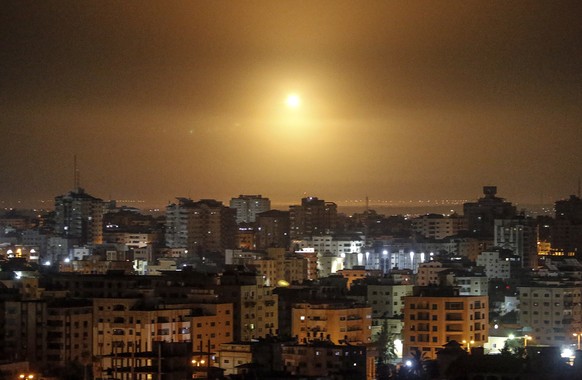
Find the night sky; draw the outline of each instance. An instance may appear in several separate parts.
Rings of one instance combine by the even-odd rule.
[[[18,1],[2,1],[0,12],[0,199],[6,205],[29,204],[61,194],[73,188],[73,157],[76,153],[83,187],[91,194],[106,199],[137,199],[161,205],[178,196],[227,200],[239,194],[260,193],[278,203],[296,203],[305,193],[338,202],[365,198],[388,200],[445,199],[477,199],[483,185],[498,185],[499,195],[515,202],[551,202],[577,192],[578,179],[582,174],[582,1],[103,1]],[[296,110],[285,106],[285,99],[290,92],[300,95],[302,104]]]

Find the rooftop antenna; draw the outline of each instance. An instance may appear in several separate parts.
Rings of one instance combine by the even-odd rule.
[[[77,157],[78,156],[74,155],[74,189],[78,190],[80,187],[80,175],[77,163]]]

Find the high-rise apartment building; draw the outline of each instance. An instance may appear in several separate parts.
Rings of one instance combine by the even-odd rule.
[[[288,211],[272,210],[257,214],[256,221],[256,249],[263,250],[272,247],[288,248],[290,243],[290,237],[289,233],[290,229],[290,219]]]
[[[463,208],[464,216],[467,220],[468,226],[468,230],[473,233],[482,236],[494,236],[494,219],[512,219],[517,215],[516,207],[502,198],[496,196],[497,190],[497,186],[485,186],[483,189],[484,197],[480,198],[475,202],[464,203]]]
[[[92,362],[92,352],[93,314],[92,301],[87,299],[67,299],[63,298],[51,300],[48,304],[46,325],[47,353],[47,365],[52,368],[63,367],[73,361],[88,364]]]
[[[571,195],[569,199],[555,202],[555,220],[552,225],[551,230],[551,238],[552,248],[567,252],[575,252],[578,258],[582,257],[582,199],[578,196]]]
[[[230,201],[230,207],[236,210],[236,223],[248,223],[255,222],[257,215],[263,212],[269,211],[271,206],[269,198],[263,198],[262,195],[239,195],[238,199],[233,197]]]
[[[96,198],[86,193],[81,187],[64,195],[55,197],[55,232],[62,237],[69,239],[74,239],[79,244],[101,244],[103,240],[103,225],[104,204],[102,199]]]
[[[233,272],[223,272],[220,285],[215,288],[215,292],[219,294],[219,297],[222,302],[232,303],[234,316],[233,321],[233,341],[248,341],[276,334],[278,327],[278,296],[272,293],[273,288],[264,285],[263,276],[250,272]]]
[[[532,268],[537,266],[537,229],[533,220],[522,217],[511,219],[496,219],[494,222],[494,246],[512,251],[514,255],[518,257],[521,262],[521,267],[526,268]]]
[[[166,211],[166,245],[171,248],[186,248],[194,252],[221,252],[225,249],[234,248],[236,232],[235,210],[225,206],[220,201],[205,199],[196,202],[187,198],[177,198],[178,202],[167,206]]]
[[[46,365],[47,343],[47,330],[46,326],[47,316],[47,305],[44,300],[36,299],[25,299],[19,295],[7,293],[0,295],[0,359],[7,361],[28,361],[33,364],[33,369],[39,369]]]
[[[335,230],[337,223],[337,205],[332,202],[326,202],[315,197],[307,197],[302,199],[301,205],[294,205],[290,206],[290,236],[292,240],[301,239],[305,237],[310,237],[316,235],[329,234]]]

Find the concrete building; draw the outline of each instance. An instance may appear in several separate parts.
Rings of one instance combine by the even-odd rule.
[[[513,219],[517,214],[515,206],[501,198],[497,197],[497,186],[484,186],[483,191],[484,197],[480,198],[475,202],[468,202],[463,205],[464,216],[467,220],[467,226],[469,231],[480,236],[494,236],[494,219]]]
[[[330,253],[335,256],[344,258],[351,254],[356,254],[361,253],[365,242],[363,236],[357,235],[321,235],[319,236],[313,236],[308,238],[295,241],[298,249],[303,250],[307,248],[313,248],[315,252],[324,253]]]
[[[484,268],[487,278],[492,279],[509,279],[511,274],[510,269],[510,262],[507,258],[503,257],[499,251],[483,251],[477,258],[476,265]]]
[[[136,298],[124,299],[112,299],[94,299],[93,308],[94,319],[93,330],[93,354],[98,360],[94,365],[94,376],[98,379],[107,378],[107,372],[114,372],[118,369],[132,365],[132,356],[127,354],[134,354],[152,351],[156,342],[191,342],[191,307],[182,307],[170,308],[170,305],[146,305]]]
[[[47,361],[47,330],[46,326],[47,316],[47,305],[45,301],[38,299],[30,299],[20,296],[17,291],[5,291],[0,294],[0,358],[6,361],[27,361],[33,364],[31,368],[38,370],[46,367]]]
[[[408,357],[412,350],[418,349],[429,359],[435,359],[437,351],[442,349],[443,345],[450,341],[455,340],[459,342],[465,342],[472,347],[482,347],[488,340],[488,296],[460,296],[458,290],[451,287],[446,288],[432,287],[416,287],[412,296],[405,297],[403,355]]]
[[[92,244],[101,244],[103,241],[103,225],[104,204],[102,199],[96,198],[86,193],[82,187],[63,195],[55,197],[55,230],[56,234],[67,239],[74,239],[79,245]]]
[[[365,281],[366,285],[366,296],[367,302],[372,308],[372,315],[373,319],[377,319],[394,317],[402,315],[404,311],[404,297],[412,295],[413,289],[413,284],[401,284],[395,283],[391,279],[377,278],[370,278]]]
[[[257,214],[256,221],[256,249],[266,249],[270,247],[275,247],[288,248],[290,243],[290,224],[289,211],[271,210]]]
[[[47,352],[47,366],[51,368],[65,367],[69,362],[76,361],[88,365],[92,360],[93,314],[92,301],[87,299],[56,299],[48,302],[46,326]]]
[[[320,278],[328,277],[336,273],[344,268],[345,259],[328,252],[322,253],[317,253],[317,277]]]
[[[287,284],[294,283],[300,283],[308,279],[308,260],[299,255],[289,254],[282,248],[270,248],[266,250],[266,255],[261,258],[254,258],[248,261],[248,264],[253,267],[265,277],[265,286],[278,286],[282,281]]]
[[[419,264],[418,271],[416,279],[416,285],[420,286],[439,285],[440,281],[439,273],[451,267],[451,266],[439,261],[430,261]]]
[[[582,332],[582,312],[581,308],[582,296],[582,283],[578,282],[566,284],[561,281],[547,281],[519,287],[519,323],[531,330],[530,334],[533,338],[533,345],[544,345],[559,346],[573,344],[575,339],[572,334]]]
[[[123,245],[129,248],[144,248],[150,245],[155,244],[159,242],[160,238],[159,234],[155,233],[124,232],[118,231],[107,231],[109,232],[104,232],[103,237],[104,243],[117,244]]]
[[[230,208],[236,209],[236,221],[238,224],[243,223],[251,223],[256,221],[257,215],[270,210],[271,204],[269,198],[263,198],[262,195],[239,195],[238,199],[233,197],[230,201]]]
[[[537,266],[537,235],[535,221],[523,217],[512,219],[496,219],[494,222],[494,246],[512,251],[514,255],[520,258],[522,268],[533,268]]]
[[[377,276],[380,274],[376,271],[369,271],[362,267],[355,267],[351,269],[345,269],[339,270],[335,273],[347,279],[346,285],[348,290],[349,290],[354,282],[365,279],[371,276]]]
[[[230,342],[221,344],[218,352],[219,360],[219,367],[223,369],[225,376],[242,374],[240,366],[251,363],[253,359],[252,342],[248,341],[246,342]]]
[[[475,296],[480,295],[487,296],[488,294],[489,279],[485,274],[483,270],[471,268],[471,270],[463,269],[447,269],[439,273],[441,279],[439,283],[448,286],[456,286],[459,290],[459,295],[463,296],[470,295]]]
[[[324,341],[320,341],[307,344],[289,344],[284,346],[282,356],[285,370],[295,376],[310,378],[337,379],[371,380],[376,379],[376,368],[377,352],[374,347],[359,345],[353,346],[339,345]]]
[[[304,250],[295,252],[295,255],[302,258],[307,261],[307,280],[314,280],[318,278],[318,254],[313,251],[302,251]]]
[[[455,214],[450,216],[445,216],[441,214],[428,214],[412,219],[411,223],[413,231],[426,238],[441,239],[458,234],[460,231],[468,229],[466,219]]]
[[[312,301],[294,304],[292,308],[292,336],[297,337],[299,342],[309,342],[315,340],[325,340],[330,341],[336,344],[350,344],[354,345],[370,343],[371,339],[372,311],[372,307],[356,304],[352,304],[342,301],[335,303],[328,301]]]
[[[186,198],[177,198],[178,202],[166,207],[166,245],[171,248],[187,248],[191,253],[204,252],[222,252],[226,249],[234,248],[236,231],[235,210],[224,206],[220,201],[205,199],[196,202]]]
[[[299,240],[308,237],[331,233],[335,230],[337,222],[337,205],[332,202],[326,202],[315,197],[302,198],[301,205],[293,205],[289,207],[290,217],[290,236],[291,240]]]
[[[551,227],[551,242],[552,248],[565,252],[565,253],[574,252],[577,258],[581,258],[582,254],[582,199],[578,196],[571,195],[568,199],[562,200],[555,202],[555,220]]]
[[[220,285],[215,287],[215,291],[219,296],[221,302],[232,303],[234,312],[233,329],[233,341],[249,341],[252,339],[262,338],[276,333],[278,328],[278,299],[277,295],[272,293],[273,288],[265,286],[262,276],[251,272],[228,271],[223,273],[220,281]]]
[[[194,352],[215,352],[223,343],[227,343],[233,341],[233,305],[229,303],[199,303],[192,309],[191,324],[191,334],[192,348]]]

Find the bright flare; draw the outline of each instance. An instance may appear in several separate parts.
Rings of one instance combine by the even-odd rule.
[[[289,95],[288,95],[285,102],[288,107],[293,108],[298,108],[301,104],[301,98],[296,94],[291,94]]]

